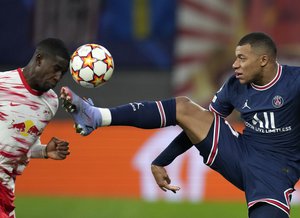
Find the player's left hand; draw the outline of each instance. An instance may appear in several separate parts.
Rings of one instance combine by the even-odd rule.
[[[170,185],[171,181],[164,167],[155,165],[151,165],[151,170],[154,177],[156,181],[156,182],[161,189],[166,192],[168,190],[173,191],[171,192],[175,193],[180,190],[180,187],[172,185]]]
[[[69,143],[65,141],[63,141],[54,137],[48,142],[48,143],[46,147],[46,153],[49,158],[56,160],[62,160],[66,158],[66,156],[70,154],[69,149]]]

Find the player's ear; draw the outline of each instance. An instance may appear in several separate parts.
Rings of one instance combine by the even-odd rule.
[[[267,66],[267,64],[269,61],[269,56],[267,55],[262,55],[260,58],[261,65],[263,68],[266,64]]]
[[[35,61],[37,66],[41,66],[42,58],[42,54],[41,53],[37,53],[35,57]]]

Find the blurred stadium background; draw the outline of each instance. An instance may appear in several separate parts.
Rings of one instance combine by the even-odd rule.
[[[0,15],[0,69],[5,70],[24,66],[31,56],[35,43],[46,37],[58,37],[64,40],[72,52],[83,43],[98,43],[106,47],[114,57],[115,69],[112,79],[105,85],[97,89],[85,89],[75,84],[69,74],[62,81],[56,91],[63,85],[68,85],[81,95],[92,97],[96,105],[107,107],[144,99],[155,100],[177,95],[187,95],[206,107],[213,94],[231,72],[235,44],[240,37],[250,31],[263,31],[272,35],[278,45],[280,63],[299,64],[300,54],[299,28],[300,16],[299,12],[300,2],[296,0],[50,0],[1,0]],[[42,140],[46,143],[53,135],[71,142],[71,155],[67,160],[60,162],[40,160],[32,160],[25,172],[17,181],[16,192],[17,217],[45,217],[112,217],[116,218],[139,217],[224,217],[247,217],[246,206],[242,193],[203,164],[196,151],[192,150],[176,160],[168,169],[172,182],[181,186],[181,191],[176,194],[165,193],[158,189],[151,175],[150,164],[154,158],[173,138],[180,131],[178,127],[171,127],[160,130],[144,130],[128,127],[111,127],[102,129],[85,138],[74,134],[71,121],[61,108],[54,120],[45,130]],[[300,192],[295,192],[293,200],[292,218],[300,217]],[[229,117],[237,129],[242,130],[242,126],[236,116]]]

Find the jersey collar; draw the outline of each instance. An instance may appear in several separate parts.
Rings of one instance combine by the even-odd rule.
[[[276,75],[268,84],[261,86],[257,85],[253,83],[251,83],[252,88],[256,89],[254,90],[262,91],[266,90],[273,86],[273,85],[277,83],[277,82],[280,78],[282,73],[282,66],[279,64],[276,65],[278,66]]]
[[[39,96],[43,94],[43,92],[38,91],[31,88],[27,82],[23,74],[23,70],[20,68],[17,69],[17,70],[22,81],[25,87],[30,93],[34,95]]]

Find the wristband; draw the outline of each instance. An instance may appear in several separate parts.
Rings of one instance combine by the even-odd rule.
[[[34,144],[30,149],[28,153],[29,157],[32,158],[48,158],[46,145],[42,144]]]
[[[42,154],[44,159],[48,159],[49,158],[47,154],[47,146],[44,146],[43,151],[42,149]]]

